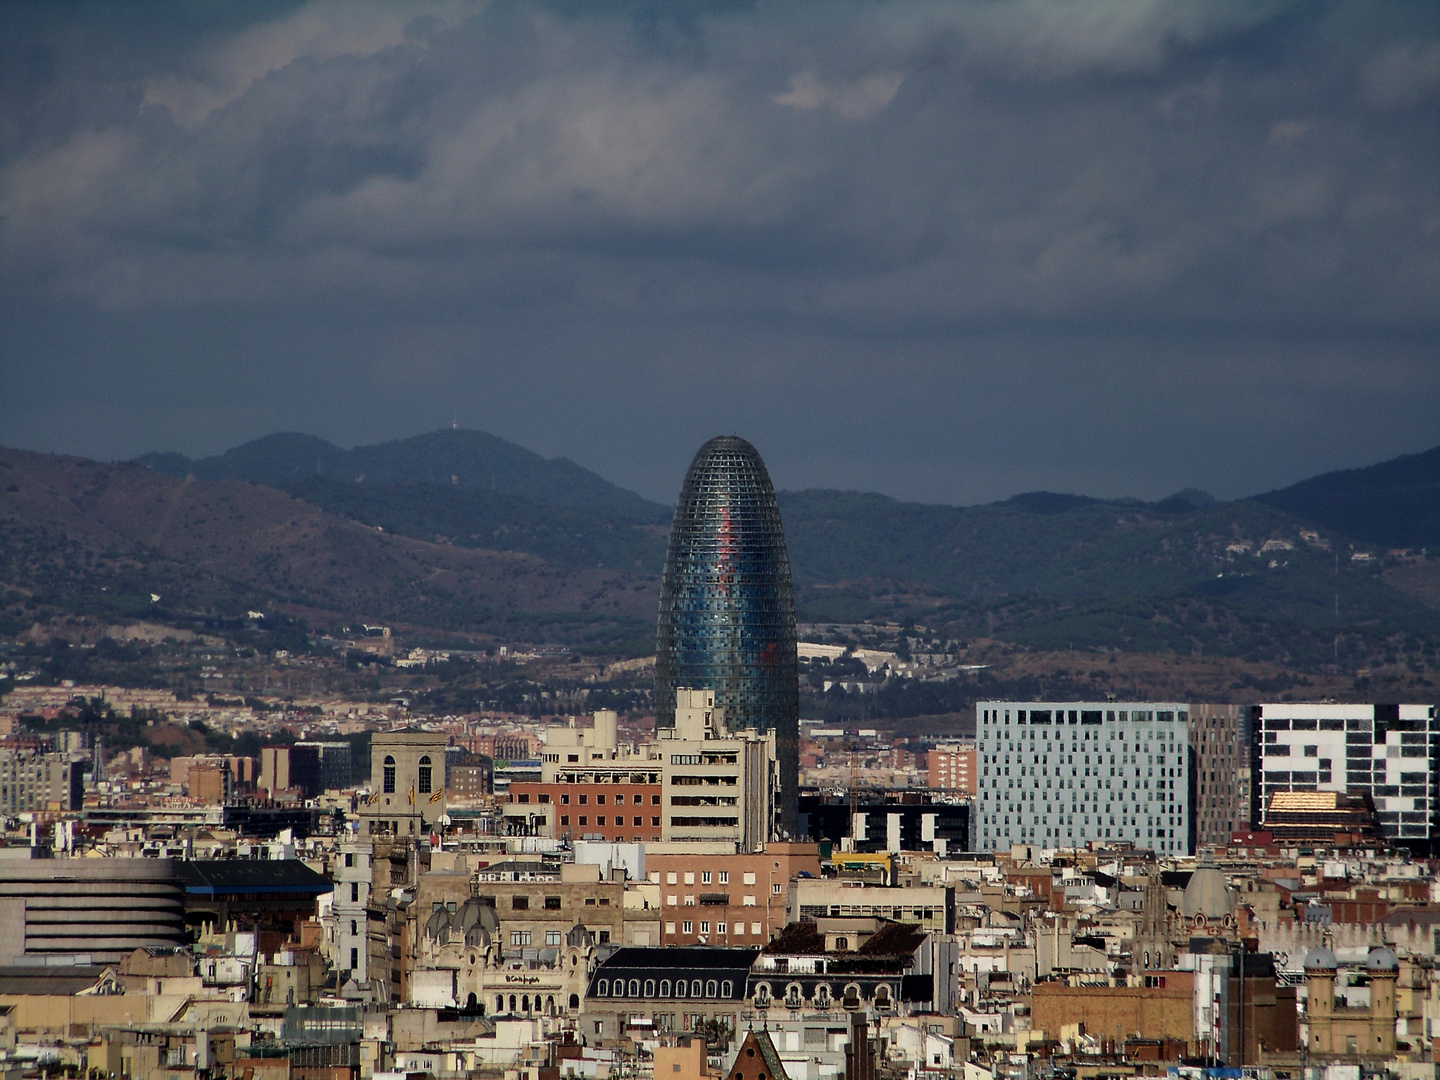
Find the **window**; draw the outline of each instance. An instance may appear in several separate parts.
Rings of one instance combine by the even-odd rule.
[[[643,819],[639,816],[635,816],[633,819],[633,825],[636,827],[641,827],[643,824]]]
[[[693,927],[694,925],[692,921],[682,921],[682,933],[688,935],[693,933],[694,931]]]
[[[756,884],[756,874],[753,872],[745,872],[743,875],[743,885],[752,885]]]
[[[701,871],[701,884],[712,884],[712,871]]]
[[[656,982],[652,979],[646,979],[644,985],[643,996],[646,998],[652,998],[656,996]]]
[[[700,933],[707,936],[710,932],[710,925],[709,921],[702,920],[700,923]]]
[[[772,883],[772,894],[779,895],[782,891],[782,885],[779,883]]]
[[[396,791],[396,765],[394,757],[387,754],[383,760],[382,783],[383,792],[388,794]]]
[[[609,988],[609,981],[606,979],[600,979],[596,985],[596,992],[597,996],[608,996]]]
[[[359,902],[359,883],[354,881],[350,882],[350,898],[351,902]]]
[[[512,896],[512,910],[529,910],[529,899],[528,895],[517,895]]]
[[[345,853],[345,866],[349,868],[354,866],[354,853]]]
[[[430,755],[423,755],[419,760],[417,775],[417,791],[421,794],[429,794],[432,790],[432,765]]]
[[[351,948],[350,953],[350,968],[352,971],[358,969],[358,948]]]
[[[526,946],[530,945],[532,936],[530,931],[512,931],[510,935],[510,944],[513,946]]]
[[[661,824],[661,820],[659,816],[655,816],[651,818],[651,823],[653,827],[659,827]]]
[[[556,930],[552,930],[545,933],[545,943],[547,947],[563,946],[563,932]]]
[[[719,871],[719,878],[718,883],[723,885],[729,883],[729,871]]]
[[[546,896],[544,899],[544,908],[547,910],[561,910],[561,896]]]
[[[667,979],[662,979],[659,983],[659,987],[658,996],[662,998],[667,998],[671,996],[671,982]]]
[[[716,934],[727,934],[727,922],[721,921],[716,923]]]

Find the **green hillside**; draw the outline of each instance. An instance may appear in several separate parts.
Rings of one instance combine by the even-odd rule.
[[[1399,547],[1440,547],[1440,446],[1422,453],[1412,454],[1364,468],[1326,473],[1283,489],[1256,496],[1256,500],[1359,540]]]
[[[1353,473],[1337,474],[1260,498],[1222,504],[1191,490],[1156,503],[1038,492],[983,506],[957,507],[905,503],[877,494],[822,490],[780,493],[780,504],[804,622],[914,621],[956,637],[988,637],[1041,650],[1079,649],[1242,658],[1309,669],[1335,662],[1358,669],[1383,660],[1433,667],[1440,629],[1440,560],[1367,551],[1356,542],[1385,529],[1387,506],[1423,531],[1425,514],[1403,515],[1403,506],[1423,501],[1436,452]],[[172,475],[249,480],[280,488],[332,516],[430,544],[534,556],[557,568],[614,571],[654,586],[663,564],[668,512],[563,459],[548,460],[483,432],[445,431],[347,452],[307,435],[275,435],[195,463],[173,455],[149,455],[140,462]],[[1324,524],[1323,500],[1348,509],[1329,518],[1352,523],[1352,532]]]
[[[955,634],[996,637],[1041,649],[1096,648],[1126,651],[1242,656],[1308,666],[1335,659],[1337,592],[1339,601],[1340,660],[1359,663],[1403,638],[1418,655],[1440,638],[1440,612],[1385,582],[1386,560],[1355,561],[1345,538],[1329,534],[1312,543],[1301,537],[1302,522],[1283,512],[1250,500],[1196,507],[1189,503],[1040,499],[1030,495],[998,504],[963,508],[905,504],[877,495],[822,491],[782,493],[781,506],[804,619],[816,621],[917,620]]]
[[[567,567],[608,567],[659,576],[665,556],[665,527],[606,507],[577,508],[548,505],[518,496],[428,484],[361,485],[322,478],[309,478],[284,484],[286,491],[328,512],[416,538],[478,548],[524,552]]]

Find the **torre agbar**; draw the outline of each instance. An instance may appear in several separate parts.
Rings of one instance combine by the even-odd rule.
[[[793,585],[778,506],[767,468],[754,448],[742,438],[722,435],[701,446],[687,472],[671,528],[660,599],[655,682],[657,725],[674,726],[677,688],[712,689],[729,731],[751,728],[775,731],[781,782],[780,827],[794,836],[798,774],[798,670]]]

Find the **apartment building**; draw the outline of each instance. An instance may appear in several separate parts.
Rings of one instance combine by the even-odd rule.
[[[1170,855],[1190,851],[1189,705],[1178,703],[1132,702],[987,702],[977,703],[979,766],[978,821],[972,828],[972,845],[979,851],[1009,850],[1015,843],[1064,848],[1116,840]]]
[[[1190,708],[1190,740],[1194,769],[1192,829],[1196,848],[1228,845],[1233,832],[1249,829],[1251,822],[1250,797],[1249,708],[1237,705],[1195,704]]]
[[[971,796],[976,795],[978,774],[976,770],[978,752],[974,742],[967,741],[962,743],[940,744],[927,753],[927,785],[934,790],[949,791]]]
[[[84,763],[63,754],[50,753],[34,749],[8,746],[0,749],[0,813],[11,815],[27,812],[78,811],[82,808],[84,791],[83,773]]]
[[[476,873],[474,887],[481,903],[493,909],[499,924],[499,943],[506,956],[523,956],[528,949],[562,947],[577,926],[595,944],[659,944],[658,912],[641,907],[626,909],[626,883],[622,880],[602,880],[599,868],[593,865],[546,863],[514,860],[483,867]]]
[[[790,884],[791,904],[795,919],[874,919],[913,924],[933,933],[951,933],[954,928],[953,892],[945,886],[870,887],[858,882],[801,878]],[[838,947],[843,951],[851,946],[847,943]]]
[[[755,853],[736,853],[733,844],[722,842],[707,844],[662,844],[646,846],[645,868],[648,881],[659,886],[662,916],[660,943],[667,945],[717,945],[762,946],[790,920],[788,886],[795,878],[820,878],[821,868],[817,844],[774,842]]]
[[[1255,705],[1251,711],[1253,770],[1252,816],[1263,829],[1272,794],[1288,791],[1332,791],[1371,795],[1378,822],[1387,838],[1428,852],[1437,838],[1436,815],[1440,807],[1437,762],[1440,757],[1440,726],[1434,705],[1404,704],[1324,704],[1284,702]]]
[[[513,782],[504,814],[509,833],[627,843],[682,840],[729,844],[729,850],[756,852],[774,836],[779,788],[775,732],[729,731],[712,692],[681,689],[674,728],[661,728],[657,740],[637,746],[619,746],[614,712],[597,712],[593,727],[557,727],[547,730],[539,782]]]

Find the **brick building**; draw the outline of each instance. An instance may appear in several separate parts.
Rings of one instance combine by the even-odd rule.
[[[753,855],[720,851],[717,845],[675,845],[653,846],[647,850],[645,868],[650,883],[660,885],[661,921],[660,944],[762,946],[790,920],[787,905],[790,883],[803,875],[818,879],[821,873],[818,846],[812,843],[773,843]]]
[[[927,761],[928,785],[931,789],[953,791],[972,796],[977,793],[977,750],[973,741],[964,743],[939,745],[928,752]]]

